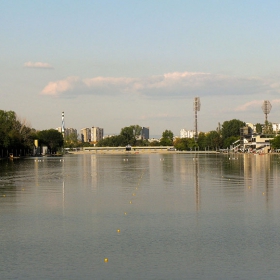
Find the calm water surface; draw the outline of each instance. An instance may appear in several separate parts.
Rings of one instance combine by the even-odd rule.
[[[276,155],[232,155],[148,154],[107,155],[103,154],[89,154],[85,155],[70,155],[63,158],[34,158],[10,161],[2,160],[0,166],[0,279],[280,279],[280,157]]]

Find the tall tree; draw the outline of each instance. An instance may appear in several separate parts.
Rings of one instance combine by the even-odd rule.
[[[173,144],[173,139],[174,135],[172,131],[170,130],[166,130],[162,133],[162,137],[160,141],[160,144],[164,146],[172,146]]]
[[[197,143],[200,149],[205,149],[207,146],[207,138],[205,133],[204,132],[200,132],[198,136]]]
[[[272,148],[275,149],[280,149],[280,136],[276,136],[275,138],[270,141],[271,143]]]
[[[206,134],[206,138],[207,146],[212,150],[214,150],[221,147],[222,143],[222,140],[220,135],[218,131],[211,131]]]
[[[225,121],[222,126],[222,132],[221,130],[222,136],[223,147],[226,148],[230,146],[236,139],[240,137],[240,128],[244,127],[245,126],[245,122],[235,119],[233,119],[229,121]]]
[[[58,149],[59,148],[63,146],[63,142],[64,142],[63,138],[62,133],[61,133],[54,129],[48,129],[50,130],[46,130],[40,131],[38,133],[39,143],[42,144],[46,145],[50,150],[52,152],[56,152]]]
[[[259,123],[257,123],[256,126],[256,133],[261,134],[262,132],[262,125]]]
[[[122,128],[120,134],[125,139],[126,143],[126,144],[135,145],[136,141],[139,137],[141,134],[142,129],[141,126],[137,125],[130,125],[132,126]]]
[[[20,120],[14,111],[6,111],[0,110],[0,147],[8,149],[13,148],[17,149],[20,148],[33,148],[33,140],[32,136],[34,133],[34,129],[31,129],[27,124],[26,120]]]
[[[240,136],[240,128],[245,126],[245,122],[235,119],[233,119],[229,121],[225,121],[222,126],[222,135],[223,139],[225,139],[232,136]]]
[[[197,144],[195,142],[194,138],[177,138],[174,142],[174,147],[178,150],[180,151],[185,150],[190,150],[197,146]]]

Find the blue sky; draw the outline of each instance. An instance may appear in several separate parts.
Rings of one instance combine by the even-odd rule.
[[[279,1],[241,1],[213,0],[189,1],[152,1],[121,1],[51,1],[18,1],[0,1],[0,110],[14,110],[20,118],[28,120],[32,127],[39,129],[55,128],[61,125],[61,111],[65,112],[65,127],[81,128],[95,126],[103,127],[106,134],[119,133],[122,127],[134,124],[150,127],[150,135],[160,135],[166,129],[171,129],[178,136],[181,128],[193,129],[194,125],[193,98],[199,95],[201,102],[201,110],[198,114],[198,129],[205,132],[216,129],[218,123],[235,118],[251,123],[264,122],[261,106],[264,100],[269,100],[273,106],[268,118],[272,122],[280,123],[280,35]]]

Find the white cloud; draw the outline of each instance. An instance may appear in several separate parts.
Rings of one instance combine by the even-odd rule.
[[[36,68],[49,69],[53,69],[53,68],[50,64],[41,62],[26,62],[25,64],[24,62],[24,67],[29,68]]]
[[[79,78],[77,77],[69,77],[65,79],[55,82],[51,82],[43,89],[42,94],[44,94],[56,96],[59,94],[57,93],[65,92],[69,92],[75,88],[77,90],[79,84],[81,84],[81,82]]]
[[[116,77],[97,77],[84,79],[77,77],[68,77],[62,80],[51,82],[42,90],[42,94],[56,96],[75,96],[83,94],[98,95],[141,94],[140,95],[152,98],[160,98],[171,97],[175,98],[199,96],[211,96],[215,95],[221,96],[263,94],[263,95],[280,93],[280,85],[276,81],[266,80],[259,78],[235,77],[223,75],[216,75],[208,73],[184,72],[175,72],[162,75],[140,78]]]
[[[250,110],[250,109],[261,108],[262,104],[263,104],[264,100],[253,100],[237,107],[233,110],[238,112],[245,111],[243,112]],[[280,99],[273,99],[275,100],[271,100],[270,102],[273,106],[278,107],[280,104]]]
[[[248,111],[249,109],[259,107],[260,109],[263,102],[263,100],[254,100],[252,101],[251,101],[239,106],[236,109],[235,107],[235,111]]]

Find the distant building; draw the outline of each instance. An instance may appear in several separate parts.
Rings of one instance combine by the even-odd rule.
[[[91,142],[91,129],[89,128],[84,128],[82,129],[81,130],[81,141],[84,142]]]
[[[154,142],[160,142],[160,139],[156,138],[151,138],[147,140],[151,143]]]
[[[273,132],[277,133],[275,134],[279,133],[280,129],[280,124],[276,123],[272,123]]]
[[[107,135],[103,136],[103,140],[104,139],[116,136],[117,135],[113,134],[111,135]]]
[[[149,138],[149,127],[142,127],[141,134],[141,138],[144,140],[148,140]]]
[[[273,132],[277,134],[278,132],[279,134],[280,128],[280,123],[272,123],[272,128]],[[247,124],[245,125],[251,128],[252,128],[254,134],[255,132],[256,134],[256,124],[249,123],[245,123]],[[266,128],[265,127],[265,124],[261,124],[262,129]]]
[[[73,128],[65,128],[65,129],[64,133],[65,137],[69,137],[72,133],[73,134],[77,137],[77,130]]]
[[[251,123],[246,123],[246,126],[251,128],[254,134],[255,132],[256,134],[256,125]]]
[[[97,142],[103,139],[103,136],[104,132],[103,128],[96,127],[92,127],[91,130],[91,141],[93,142]]]
[[[195,134],[195,131],[193,130],[189,130],[181,129],[180,132],[180,138],[194,138]],[[198,134],[199,136],[199,131]]]
[[[77,130],[73,128],[65,128],[64,131],[64,137],[67,137],[71,135],[71,134],[75,134],[73,135],[77,136]],[[62,133],[62,127],[57,127],[56,130],[61,133]]]

